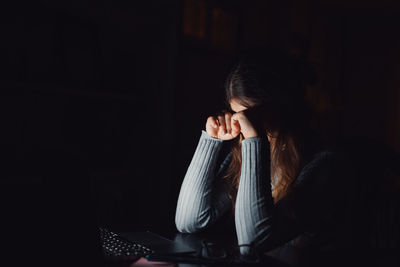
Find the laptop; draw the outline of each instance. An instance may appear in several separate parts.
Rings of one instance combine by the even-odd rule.
[[[131,242],[135,242],[141,244],[150,249],[157,255],[167,255],[188,254],[195,253],[196,250],[181,242],[171,240],[150,231],[144,232],[130,232],[120,233],[119,236]]]

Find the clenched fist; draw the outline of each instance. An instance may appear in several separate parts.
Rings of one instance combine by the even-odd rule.
[[[240,126],[240,130],[243,135],[244,139],[249,138],[256,137],[258,136],[258,132],[251,121],[249,119],[247,115],[248,115],[246,110],[233,114],[231,119],[233,124],[237,124]]]
[[[206,124],[206,132],[212,137],[217,138],[223,140],[230,140],[235,138],[239,135],[240,131],[240,126],[238,122],[238,121],[231,120],[233,115],[229,112],[224,112],[216,116],[212,116],[208,117]]]
[[[233,139],[242,133],[244,138],[250,138],[259,136],[258,132],[249,119],[247,109],[233,114],[229,112],[224,112],[216,116],[212,116],[208,117],[206,124],[206,130],[208,134],[212,137],[217,138],[223,140],[229,140]]]

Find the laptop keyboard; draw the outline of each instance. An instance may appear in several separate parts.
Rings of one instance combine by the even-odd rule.
[[[117,258],[141,257],[144,257],[153,253],[152,250],[140,244],[124,239],[117,234],[107,229],[103,228],[99,228],[102,245],[103,252],[106,257]]]

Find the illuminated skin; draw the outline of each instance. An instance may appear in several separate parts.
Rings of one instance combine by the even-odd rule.
[[[249,121],[244,112],[247,108],[237,102],[234,99],[230,101],[230,108],[236,113],[225,112],[217,116],[212,116],[208,117],[206,124],[206,132],[212,137],[217,138],[223,140],[229,140],[233,139],[241,133],[245,139],[259,136],[257,132],[250,121]],[[271,141],[270,135],[267,135],[269,141]]]

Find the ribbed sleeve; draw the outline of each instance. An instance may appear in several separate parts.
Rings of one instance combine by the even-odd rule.
[[[269,161],[267,142],[264,138],[250,138],[242,141],[242,163],[240,180],[237,195],[235,210],[235,221],[238,243],[241,246],[240,250],[242,254],[250,254],[250,246],[255,246],[254,242],[261,236],[266,236],[271,229],[271,223],[273,207],[273,201],[271,191]]]
[[[242,163],[239,183],[235,207],[235,225],[240,252],[244,256],[250,256],[270,250],[291,240],[305,231],[314,228],[318,231],[322,231],[322,225],[337,225],[331,222],[332,214],[340,208],[335,206],[342,203],[343,194],[338,194],[335,185],[340,175],[348,173],[346,169],[340,169],[341,164],[337,162],[330,151],[321,151],[310,156],[308,162],[303,168],[298,176],[289,196],[284,197],[274,204],[271,191],[270,148],[266,137],[257,137],[242,140]],[[204,130],[182,184],[177,206],[175,222],[178,230],[185,233],[192,233],[205,228],[214,222],[231,208],[231,202],[222,184],[220,177],[232,158],[228,155],[221,165],[218,172],[216,172],[217,159],[222,146],[223,141],[210,137]],[[333,229],[327,228],[321,237],[330,239],[330,233]],[[288,214],[288,210],[297,215],[295,219]]]
[[[178,200],[175,219],[176,226],[179,231],[185,233],[193,233],[206,227],[213,223],[225,212],[230,209],[230,200],[221,184],[214,183],[216,172],[216,165],[219,153],[221,149],[223,141],[209,136],[205,131],[202,131],[200,139],[183,181]]]

